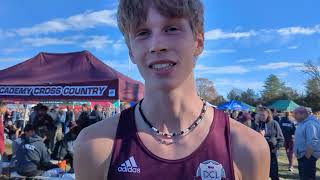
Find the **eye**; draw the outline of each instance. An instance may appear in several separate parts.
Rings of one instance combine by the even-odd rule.
[[[142,38],[148,35],[149,33],[149,31],[145,30],[141,30],[137,32],[135,36],[137,38]]]
[[[175,32],[179,30],[177,27],[173,26],[170,26],[166,28],[165,31],[166,32]]]

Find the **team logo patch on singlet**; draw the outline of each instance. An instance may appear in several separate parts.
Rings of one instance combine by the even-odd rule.
[[[117,170],[119,171],[117,172],[124,173],[140,173],[140,169],[137,165],[135,160],[133,156],[131,156],[131,157],[119,166]]]
[[[213,160],[208,160],[201,163],[200,164],[197,170],[196,175],[197,177],[201,177],[201,180],[218,180],[225,179],[226,177],[226,176],[223,166],[219,163]]]

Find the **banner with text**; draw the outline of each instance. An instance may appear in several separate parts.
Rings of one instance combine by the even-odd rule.
[[[9,97],[32,98],[38,99],[42,98],[51,99],[86,99],[90,98],[97,99],[117,99],[118,96],[117,91],[117,87],[114,82],[108,85],[72,85],[68,85],[62,86],[64,85],[44,86],[18,86],[4,85],[0,85],[0,97]]]

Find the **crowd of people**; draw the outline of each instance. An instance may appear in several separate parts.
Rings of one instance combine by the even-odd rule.
[[[227,111],[230,117],[249,127],[263,135],[268,143],[270,151],[270,178],[273,180],[279,179],[278,166],[277,151],[282,147],[284,147],[288,158],[288,171],[294,172],[293,162],[294,154],[297,159],[299,175],[302,180],[316,179],[316,162],[320,155],[320,122],[309,108],[301,107],[297,108],[293,111],[279,112],[273,109],[270,109],[261,105],[257,105],[256,112],[232,111]]]
[[[42,175],[49,171],[58,167],[57,165],[52,163],[52,160],[60,161],[65,160],[70,166],[69,173],[73,173],[73,164],[74,142],[81,130],[97,122],[112,116],[118,113],[116,108],[112,107],[103,107],[98,104],[94,105],[93,110],[88,104],[83,104],[79,112],[74,109],[71,106],[61,107],[54,105],[50,108],[47,106],[42,104],[38,104],[30,109],[29,110],[25,104],[23,107],[16,105],[16,109],[10,111],[3,102],[0,102],[0,119],[1,123],[0,128],[0,138],[5,141],[0,141],[0,154],[4,160],[10,161],[12,167],[15,167],[15,169],[19,175],[30,177]],[[12,155],[6,155],[4,143],[12,145]],[[127,107],[126,105],[122,105],[120,110]],[[60,171],[55,172],[60,173]]]
[[[21,109],[17,108],[16,111],[9,112],[6,108],[6,103],[0,102],[0,113],[2,118],[4,134],[0,138],[4,139],[12,144],[12,156],[8,156],[19,174],[25,176],[36,176],[54,168],[59,168],[50,160],[67,160],[71,168],[69,172],[73,173],[73,146],[76,139],[81,130],[101,120],[112,116],[117,113],[114,108],[105,108],[98,104],[94,106],[93,111],[87,104],[83,104],[80,112],[75,112],[72,107],[68,107],[64,110],[56,105],[49,108],[42,104],[38,104],[29,111],[27,108]],[[304,107],[300,107],[291,112],[281,112],[259,105],[255,112],[235,111],[227,111],[230,117],[253,129],[263,135],[268,143],[270,150],[270,176],[272,180],[279,179],[278,168],[277,152],[281,147],[285,148],[288,160],[288,170],[294,172],[293,162],[294,154],[297,159],[299,174],[301,179],[315,179],[316,175],[316,162],[320,155],[320,121],[314,116],[310,110]],[[1,157],[6,156],[4,149],[4,143],[0,141],[0,151]],[[122,109],[128,108],[122,105]]]

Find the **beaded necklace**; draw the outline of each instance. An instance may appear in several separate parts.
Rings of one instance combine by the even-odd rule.
[[[153,126],[147,119],[143,112],[141,107],[143,99],[139,102],[139,112],[142,117],[142,118],[147,125],[151,128],[156,138],[160,144],[170,145],[176,143],[175,141],[166,141],[160,138],[171,139],[184,136],[186,135],[196,128],[203,119],[207,109],[207,104],[205,100],[201,99],[203,103],[203,106],[200,114],[198,117],[187,129],[176,132],[170,133],[169,131],[168,133],[162,132]]]

